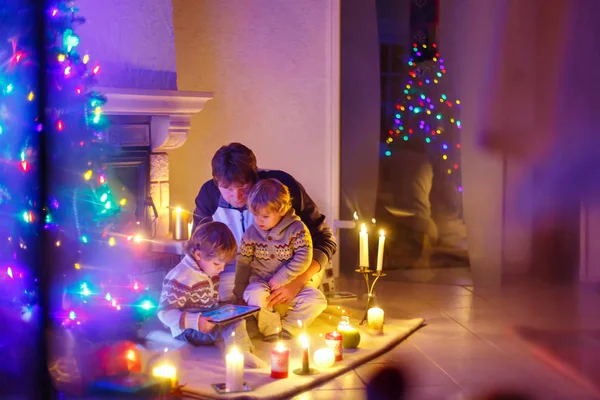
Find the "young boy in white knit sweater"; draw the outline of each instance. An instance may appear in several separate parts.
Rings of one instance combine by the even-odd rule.
[[[234,322],[221,328],[212,323],[209,317],[203,317],[202,313],[219,306],[219,275],[226,263],[235,258],[237,246],[234,236],[226,225],[220,222],[209,222],[198,227],[184,246],[185,258],[167,274],[164,280],[159,305],[158,318],[169,327],[173,336],[177,339],[185,341],[194,346],[220,344],[222,340],[227,347],[235,343],[244,354],[245,365],[249,367],[262,367],[266,364],[253,354],[254,349],[247,332],[244,320]]]
[[[258,317],[258,328],[267,343],[281,339],[288,340],[299,331],[298,320],[306,327],[312,323],[326,307],[326,300],[322,292],[310,286],[305,286],[294,299],[283,299],[291,307],[283,317],[269,305],[267,299],[273,290],[286,284],[307,270],[313,257],[313,251],[311,235],[306,226],[294,212],[288,188],[276,179],[262,179],[255,184],[248,196],[248,208],[254,216],[254,223],[245,232],[242,238],[237,259],[234,292],[234,296],[239,300],[243,299],[247,304],[261,307]]]

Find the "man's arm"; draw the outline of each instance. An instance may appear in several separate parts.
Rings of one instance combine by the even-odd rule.
[[[248,285],[251,271],[251,262],[254,256],[254,242],[246,240],[246,236],[245,234],[241,241],[241,242],[236,260],[236,269],[233,293],[236,299],[237,300],[242,299],[244,291]]]
[[[193,218],[194,231],[198,225],[212,221],[212,217],[217,208],[220,195],[219,191],[214,181],[210,180],[203,184],[195,200],[195,208]]]

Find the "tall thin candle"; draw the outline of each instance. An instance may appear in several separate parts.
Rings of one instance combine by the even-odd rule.
[[[378,247],[377,260],[376,269],[379,273],[380,272],[382,271],[384,252],[385,237],[385,233],[382,229],[380,232]]]
[[[359,267],[365,268],[369,266],[369,255],[368,234],[366,224],[362,224],[359,235]]]
[[[302,354],[302,373],[308,374],[310,372],[309,357],[309,344],[307,336],[303,333],[300,337],[302,348],[303,353]]]

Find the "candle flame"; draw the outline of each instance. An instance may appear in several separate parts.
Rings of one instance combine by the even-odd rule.
[[[358,220],[359,216],[358,218],[358,213],[355,211],[353,215],[354,220]]]
[[[381,235],[379,236],[385,236],[385,231],[384,230],[380,230],[379,234]]]
[[[361,224],[361,233],[367,233],[367,231],[366,224],[362,223],[364,224]]]
[[[182,212],[182,208],[180,207],[176,207],[175,209],[176,213],[180,213]]]
[[[299,327],[302,328],[303,324],[302,326],[302,321],[298,320],[297,322]]]
[[[130,349],[127,352],[126,358],[131,361],[135,361],[136,359],[136,355],[134,351]]]
[[[283,343],[284,342],[279,341],[276,346],[276,351],[281,352],[285,350],[286,349]]]
[[[309,346],[309,342],[308,337],[304,334],[302,334],[299,339],[300,339],[301,344],[302,348],[308,348]]]
[[[375,218],[371,218],[373,219],[371,220],[373,224],[376,224],[376,219]]]

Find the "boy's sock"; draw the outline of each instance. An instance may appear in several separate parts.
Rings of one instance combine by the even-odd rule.
[[[257,356],[251,352],[250,351],[246,351],[243,353],[244,357],[244,365],[249,368],[265,368],[267,367],[267,363],[262,360]]]

